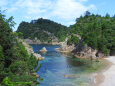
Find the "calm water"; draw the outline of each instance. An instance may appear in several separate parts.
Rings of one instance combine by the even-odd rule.
[[[56,50],[55,49],[55,48],[59,48],[61,46],[55,45],[30,45],[33,47],[34,51],[34,52],[39,53],[44,57],[46,58],[40,62],[39,62],[38,66],[41,62],[42,64],[42,66],[38,73],[43,79],[44,77],[44,80],[42,81],[40,86],[92,86],[93,81],[94,81],[90,75],[85,72],[85,70],[84,66],[74,61],[74,59],[71,55],[65,56],[61,53]],[[44,47],[47,47],[45,48],[49,51],[45,53],[41,53],[38,51]],[[76,77],[71,77],[71,75],[73,75]],[[65,77],[65,76],[69,76],[70,77]]]

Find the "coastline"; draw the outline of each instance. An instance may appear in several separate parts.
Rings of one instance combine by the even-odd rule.
[[[104,58],[107,62],[108,60],[108,66],[103,70],[95,75],[94,77],[96,81],[95,85],[93,86],[115,86],[115,80],[114,82],[115,78],[115,56],[109,56],[108,58]]]
[[[23,43],[22,44],[26,47],[25,48],[30,56],[32,53],[36,58],[38,60],[43,60],[45,58],[43,57],[39,54],[38,53],[34,53],[33,48],[26,42],[20,39],[17,40]]]
[[[115,76],[115,72],[114,74],[115,70],[115,56],[110,56],[108,57],[100,60],[104,60],[107,64],[107,66],[103,69],[96,73],[92,74],[93,79],[94,77],[94,82],[93,86],[115,86],[115,81],[114,83]],[[61,51],[60,48],[56,48],[56,50],[60,51],[62,53],[69,53],[69,51]],[[39,55],[39,57],[37,56],[39,59],[40,57]],[[43,57],[42,61],[44,59]]]

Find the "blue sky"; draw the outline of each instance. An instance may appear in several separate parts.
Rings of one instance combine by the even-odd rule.
[[[42,18],[49,19],[62,24],[68,26],[75,23],[75,19],[79,17],[79,16],[84,14],[84,12],[88,10],[93,13],[98,14],[100,14],[104,16],[107,13],[109,13],[112,17],[115,13],[115,0],[0,0],[0,6],[1,10],[6,10],[5,15],[6,15],[8,19],[8,17],[12,16],[14,17],[14,21],[18,24],[16,24],[14,29],[13,30],[15,31],[20,23],[20,22],[25,21],[29,22],[34,19]]]

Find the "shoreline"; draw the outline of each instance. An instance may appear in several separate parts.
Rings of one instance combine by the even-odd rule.
[[[93,86],[115,86],[115,80],[114,82],[115,78],[115,56],[109,56],[108,58],[104,58],[104,60],[106,60],[108,65],[107,66],[107,67],[100,72],[97,73],[94,77],[96,81],[95,85]]]

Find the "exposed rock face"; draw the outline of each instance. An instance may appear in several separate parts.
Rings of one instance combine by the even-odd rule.
[[[34,52],[31,46],[30,46],[25,42],[21,40],[18,40],[22,42],[26,49],[29,55],[33,54],[35,56],[37,60],[43,60],[45,58],[40,55],[41,54],[34,53]]]
[[[39,51],[43,52],[47,52],[47,49],[44,47]]]
[[[90,47],[86,45],[84,46],[83,47],[80,52],[80,49],[79,51],[75,51],[76,53],[76,57],[85,58],[96,58],[96,56],[97,50],[95,50]],[[77,48],[77,50],[78,50],[78,49]]]
[[[101,58],[106,57],[106,55],[98,51],[93,49],[87,45],[83,46],[82,44],[83,40],[82,38],[81,40],[77,46],[76,47],[74,51],[76,57],[85,58],[90,58],[94,59],[97,58]]]
[[[48,43],[49,42],[41,42],[39,39],[35,38],[34,40],[28,39],[24,39],[25,42],[29,44],[49,44],[56,45],[60,45],[61,41],[60,43],[57,38],[52,38],[52,42]]]
[[[63,53],[64,53],[68,52],[66,53],[71,52],[73,51],[75,47],[73,43],[73,45],[67,45],[67,42],[68,38],[67,36],[64,42],[60,42],[61,47],[60,47],[59,51]]]
[[[35,38],[34,40],[26,39],[25,38],[25,42],[27,42],[29,44],[41,44],[40,40],[39,40]]]
[[[75,48],[74,45],[69,46],[71,45],[62,45],[60,49],[58,50],[61,52],[72,52],[74,49]]]

